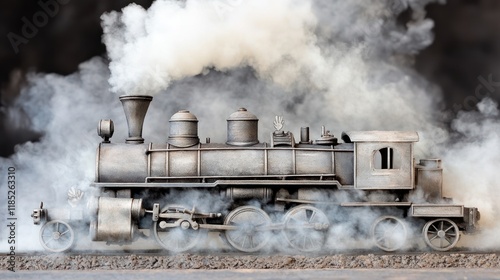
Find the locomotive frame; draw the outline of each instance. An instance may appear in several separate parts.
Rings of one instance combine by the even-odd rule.
[[[142,127],[152,96],[120,96],[127,120],[129,135],[125,144],[110,143],[114,128],[112,120],[100,120],[97,133],[104,139],[97,148],[96,165],[96,181],[91,185],[99,194],[88,199],[86,207],[82,204],[83,192],[73,188],[68,193],[70,209],[45,209],[42,205],[33,211],[32,216],[35,224],[43,224],[40,233],[40,243],[47,251],[60,252],[70,249],[75,241],[73,227],[89,227],[91,240],[122,244],[132,242],[143,234],[139,231],[150,228],[150,234],[162,248],[172,252],[181,252],[195,248],[201,237],[201,231],[219,231],[234,249],[244,252],[256,252],[264,248],[273,234],[281,233],[291,248],[304,252],[317,252],[323,247],[333,220],[327,215],[332,209],[349,214],[352,208],[371,208],[379,214],[367,231],[376,246],[385,251],[394,251],[402,248],[411,232],[407,220],[422,222],[422,238],[433,250],[446,251],[456,246],[461,233],[475,233],[480,215],[476,208],[453,203],[442,196],[442,169],[440,159],[422,159],[417,165],[414,159],[413,146],[418,140],[417,132],[391,131],[355,131],[342,133],[343,144],[322,127],[321,137],[315,141],[309,140],[309,127],[301,128],[300,142],[296,143],[293,134],[282,130],[284,122],[282,117],[276,117],[270,143],[260,143],[258,139],[258,119],[242,107],[227,119],[227,143],[199,143],[197,118],[187,110],[181,110],[170,118],[170,134],[166,144],[143,144]],[[187,192],[196,189],[227,201],[228,208],[203,211],[196,205],[180,205],[167,201],[171,191]],[[379,192],[385,197],[379,200],[353,199],[346,201],[333,200],[323,195],[340,192],[368,193]],[[425,203],[414,203],[410,198],[416,193],[422,193]],[[269,212],[280,214],[280,220],[272,219]]]

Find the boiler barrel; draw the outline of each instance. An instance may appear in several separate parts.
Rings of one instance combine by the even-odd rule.
[[[286,148],[269,148],[264,144],[258,144],[251,147],[237,147],[220,144],[201,144],[188,148],[179,148],[166,144],[151,144],[151,151],[146,153],[150,145],[142,144],[134,145],[101,143],[98,150],[96,171],[98,182],[145,182],[145,177],[181,177],[212,176],[216,177],[239,176],[282,175],[305,174],[334,174],[334,150],[326,151],[309,150]]]
[[[120,182],[122,183],[129,182],[133,183],[144,182],[148,174],[148,168],[146,151],[148,148],[148,144],[139,144],[133,145],[125,144],[101,143],[97,149],[96,168],[96,182]]]

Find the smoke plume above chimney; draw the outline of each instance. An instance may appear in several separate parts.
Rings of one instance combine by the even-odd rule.
[[[269,1],[260,0],[252,1],[232,1],[231,10],[221,11],[218,1],[196,1],[155,1],[148,11],[137,5],[131,5],[123,9],[122,13],[112,12],[103,16],[104,41],[108,49],[108,54],[111,59],[110,67],[112,74],[110,82],[114,91],[126,94],[154,94],[168,87],[172,81],[201,74],[211,69],[225,71],[238,67],[251,66],[259,76],[283,85],[287,85],[300,76],[306,74],[325,61],[315,43],[314,29],[317,23],[309,1],[289,1],[285,0]]]

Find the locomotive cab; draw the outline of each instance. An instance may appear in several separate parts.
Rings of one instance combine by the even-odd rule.
[[[354,172],[355,176],[354,188],[362,190],[389,189],[414,189],[413,151],[413,143],[418,141],[418,134],[414,132],[390,131],[368,131],[358,132],[354,131],[343,133],[342,138],[347,143],[354,143]]]

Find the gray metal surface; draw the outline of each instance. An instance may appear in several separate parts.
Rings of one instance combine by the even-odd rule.
[[[97,182],[145,182],[146,177],[205,177],[212,176],[221,178],[235,176],[243,177],[248,176],[273,175],[301,175],[306,174],[329,175],[334,174],[337,170],[344,174],[336,174],[348,183],[352,181],[352,171],[346,171],[345,166],[352,166],[352,151],[348,148],[344,149],[332,147],[268,147],[265,143],[255,145],[251,147],[237,147],[221,144],[199,144],[193,147],[183,149],[172,147],[168,144],[154,144],[150,145],[144,144],[134,145],[101,143],[98,148],[97,165]],[[348,153],[337,161],[336,156],[344,153]]]
[[[97,220],[92,222],[91,232],[92,240],[95,241],[105,241],[118,242],[131,241],[137,231],[136,222],[140,219],[143,214],[142,199],[122,198],[99,197],[98,199]]]
[[[464,217],[464,209],[463,205],[436,204],[412,204],[410,211],[410,215],[414,217]]]

